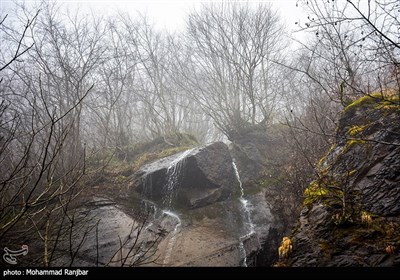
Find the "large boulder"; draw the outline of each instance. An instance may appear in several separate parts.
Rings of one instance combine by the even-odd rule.
[[[196,208],[211,204],[217,201],[225,200],[232,194],[233,190],[237,190],[239,183],[235,175],[231,157],[227,146],[223,142],[218,142],[210,145],[185,151],[156,161],[152,163],[142,166],[134,175],[133,189],[148,199],[166,208]]]
[[[318,170],[319,177],[306,188],[304,206],[297,226],[292,237],[293,249],[288,259],[283,262],[290,266],[400,266],[400,241],[398,233],[400,229],[400,113],[398,97],[374,95],[363,97],[347,107],[342,114],[337,131],[336,141],[326,156],[320,161]]]

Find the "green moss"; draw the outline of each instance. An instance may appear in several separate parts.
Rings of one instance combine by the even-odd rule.
[[[356,145],[361,145],[366,144],[367,141],[359,139],[351,138],[353,139],[348,139],[346,143],[346,144],[343,149],[342,154],[344,154],[348,152],[350,148],[354,147]]]
[[[135,160],[134,165],[134,170],[137,170],[142,166],[147,163],[178,153],[189,149],[192,146],[178,146],[180,147],[175,147],[162,150],[158,152],[150,153],[145,153]]]
[[[328,194],[328,189],[324,187],[319,184],[318,180],[314,180],[316,181],[311,182],[309,186],[305,189],[304,194],[305,198],[303,204],[305,205],[309,205],[319,200],[326,198]]]
[[[335,143],[333,144],[332,144],[327,153],[322,157],[320,159],[317,164],[317,167],[321,168],[325,161],[328,155],[330,155],[336,147],[336,143]]]
[[[305,206],[312,204],[316,202],[321,202],[325,205],[336,207],[343,207],[343,200],[346,196],[348,201],[348,194],[349,193],[345,193],[345,189],[344,184],[347,184],[349,177],[353,176],[358,171],[355,170],[347,172],[343,174],[338,174],[332,175],[324,174],[318,179],[310,183],[309,187],[307,187],[304,193],[305,198],[303,204]],[[348,205],[349,202],[347,201],[345,205]],[[346,219],[349,217],[341,217]],[[346,187],[349,188],[349,186]]]
[[[350,139],[346,142],[348,143],[346,144],[348,148],[354,145],[360,144],[359,145],[367,143],[366,142],[365,140],[355,139]]]
[[[197,141],[195,137],[188,134],[174,133],[163,137],[159,137],[149,142],[137,143],[127,145],[123,147],[110,148],[106,148],[90,156],[87,162],[87,167],[88,173],[93,173],[93,182],[89,185],[107,184],[113,183],[114,186],[119,185],[124,185],[131,175],[143,165],[152,161],[169,156],[176,153],[186,150],[197,145]]]
[[[358,171],[354,169],[355,170],[352,170],[348,172],[348,176],[350,177],[356,174]]]
[[[375,105],[374,107],[377,109],[390,109],[394,108],[399,109],[400,107],[399,95],[394,91],[389,90],[383,93],[373,93],[369,95],[366,95],[354,101],[345,108],[344,112],[352,111],[350,110],[364,106]]]
[[[366,95],[364,96],[358,99],[357,99],[348,105],[344,110],[344,112],[347,112],[351,110],[368,104],[372,104],[378,100],[382,100],[382,94],[378,93],[374,93],[376,94]]]
[[[349,135],[352,137],[354,137],[358,135],[362,132],[367,128],[371,125],[370,124],[366,124],[366,125],[359,126],[355,125],[351,127],[348,131]]]
[[[385,218],[376,216],[368,227],[360,223],[355,223],[351,224],[347,227],[333,227],[331,230],[331,235],[325,240],[320,241],[319,244],[322,252],[325,253],[332,247],[334,251],[338,246],[342,248],[348,248],[352,246],[367,248],[371,254],[380,254],[385,253],[387,246],[390,245],[399,248],[400,244],[400,236],[398,235],[399,225],[400,224],[389,221]]]
[[[278,185],[282,185],[286,182],[285,180],[286,178],[281,177],[281,174],[279,174],[275,176],[271,175],[267,175],[260,179],[257,184],[262,187],[265,188],[269,188],[267,187]]]
[[[251,186],[246,186],[245,190],[245,194],[246,196],[250,196],[258,193],[262,191],[262,186],[258,185],[249,185]]]
[[[376,109],[383,110],[389,112],[393,111],[394,110],[400,110],[400,106],[398,101],[398,99],[396,104],[396,102],[386,101],[379,103],[376,107]]]
[[[322,165],[323,165],[325,161],[327,156],[329,153],[327,153],[327,154],[321,157],[317,164],[317,167],[322,167]]]

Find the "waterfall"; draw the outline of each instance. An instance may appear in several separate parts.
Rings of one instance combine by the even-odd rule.
[[[167,169],[167,180],[166,184],[163,189],[163,205],[167,209],[163,210],[163,214],[165,214],[175,219],[176,220],[176,224],[173,231],[171,233],[171,237],[168,243],[166,251],[163,262],[163,264],[168,264],[174,246],[176,242],[177,236],[180,230],[182,222],[178,214],[172,211],[173,205],[172,206],[173,199],[176,194],[176,191],[179,184],[179,181],[183,165],[184,165],[185,159],[191,152],[194,149],[189,149],[182,153],[180,156],[173,160]]]
[[[190,153],[193,149],[189,149],[184,152],[178,157],[171,162],[167,169],[167,182],[163,189],[163,204],[167,209],[171,209],[174,196],[176,193],[176,189],[179,183],[179,179],[181,171],[185,161],[184,160]]]
[[[239,240],[240,241],[239,246],[239,251],[240,253],[243,257],[243,266],[247,266],[247,254],[243,242],[253,234],[255,233],[255,226],[252,221],[251,218],[250,210],[251,206],[250,202],[244,198],[244,191],[243,187],[237,167],[234,161],[232,161],[232,165],[238,182],[239,182],[240,193],[240,197],[239,199],[243,209],[244,217],[245,228],[246,234],[240,237]]]
[[[164,219],[166,215],[172,218],[172,221],[176,221],[173,230],[171,230],[163,261],[163,265],[168,265],[172,253],[176,242],[177,236],[181,228],[182,222],[178,213],[174,212],[173,207],[173,203],[179,186],[182,173],[182,168],[185,162],[185,158],[195,149],[190,149],[183,152],[173,160],[170,163],[166,171],[166,182],[162,188],[162,196],[160,208],[150,201],[145,199],[141,200],[141,205],[144,211],[149,214],[150,221],[144,229],[144,232],[148,231],[154,224],[153,221],[160,219],[160,220]],[[144,176],[142,179],[144,188],[143,193],[151,197],[153,185],[152,176]],[[140,254],[146,250],[146,243],[149,238],[144,238],[138,253],[135,257],[136,258],[140,257]]]
[[[248,227],[246,236],[248,236],[252,235],[255,231],[255,226],[252,221],[251,219],[251,215],[250,210],[251,206],[250,202],[246,199],[244,197],[244,190],[237,167],[234,161],[232,163],[236,177],[239,183],[240,193],[240,197],[239,199],[242,205],[242,207],[244,211],[245,217],[245,221]]]

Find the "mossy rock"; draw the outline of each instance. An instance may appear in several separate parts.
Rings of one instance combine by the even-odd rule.
[[[152,155],[160,154],[164,151],[170,150],[174,148],[185,147],[193,147],[199,145],[199,143],[195,137],[191,134],[179,133],[170,133],[170,134],[158,137],[148,142],[140,142],[133,145],[122,148],[124,151],[126,160],[130,162],[134,162],[138,160],[138,158],[142,157],[146,154],[154,154]],[[157,158],[159,158],[173,154],[165,151],[164,155],[159,155],[162,156]],[[180,149],[181,152],[184,149]]]
[[[400,227],[399,187],[398,182],[399,176],[399,117],[400,111],[399,92],[395,91],[368,95],[356,100],[344,109],[336,131],[335,142],[328,153],[318,162],[316,171],[318,175],[305,191],[304,207],[299,220],[299,228],[293,232],[295,243],[293,255],[288,260],[289,265],[300,266],[392,266],[399,265],[400,241],[399,233]],[[312,209],[326,209],[326,215],[321,217],[321,213]]]
[[[185,145],[183,146],[173,147],[171,148],[163,149],[157,152],[144,153],[137,158],[134,162],[133,167],[134,165],[133,170],[136,171],[142,166],[146,164],[157,160],[163,158],[170,156],[189,149],[194,146],[189,145]]]
[[[380,93],[374,93],[367,95],[355,100],[346,107],[343,112],[346,113],[357,109],[362,107],[364,108],[368,107],[372,107],[379,110],[380,109],[400,109],[400,95],[394,91],[387,91]]]

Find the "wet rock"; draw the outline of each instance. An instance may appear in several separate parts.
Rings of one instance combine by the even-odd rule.
[[[234,170],[232,166],[232,160],[227,146],[221,142],[217,142],[207,146],[186,151],[154,162],[143,166],[134,176],[133,190],[141,194],[146,198],[166,207],[179,208],[193,208],[202,207],[218,201],[226,200],[238,186],[238,182],[235,176]]]
[[[240,131],[230,136],[232,142],[230,147],[231,153],[237,163],[241,175],[242,181],[245,184],[250,181],[257,180],[263,176],[263,171],[268,168],[268,164],[271,160],[277,165],[282,158],[280,154],[280,145],[278,137],[274,136],[274,132],[268,132],[263,126],[246,124],[248,125]]]
[[[398,266],[399,254],[399,245],[398,232],[400,224],[400,113],[398,106],[381,99],[365,97],[354,103],[362,105],[350,105],[343,113],[339,123],[336,138],[336,142],[330,151],[322,161],[318,168],[319,177],[310,188],[317,186],[324,189],[318,196],[308,197],[308,202],[301,213],[298,223],[292,234],[293,250],[288,259],[283,261],[290,266]],[[391,246],[397,250],[387,250],[388,246]]]
[[[135,229],[138,225],[138,221],[117,207],[116,203],[108,199],[94,197],[82,207],[76,209],[77,215],[75,219],[82,222],[74,227],[73,237],[71,241],[74,255],[72,259],[68,253],[70,244],[68,240],[62,240],[58,248],[59,251],[65,251],[60,258],[55,261],[55,265],[60,266],[100,266],[119,265],[112,261],[121,248],[121,242],[125,242],[136,234]]]

